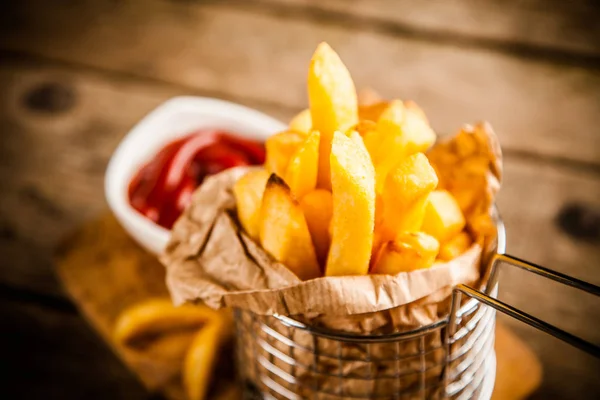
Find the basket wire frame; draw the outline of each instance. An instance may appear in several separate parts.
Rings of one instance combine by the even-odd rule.
[[[505,254],[505,237],[503,223],[497,218],[497,245],[489,261],[489,276],[487,286],[481,291],[465,285],[458,285],[453,289],[450,316],[430,325],[407,332],[376,335],[362,335],[328,330],[306,325],[291,318],[279,315],[261,316],[239,309],[234,310],[235,317],[239,374],[245,385],[245,399],[332,399],[461,399],[479,398],[485,383],[495,369],[494,346],[495,312],[499,311],[556,337],[588,353],[600,358],[600,348],[496,299],[500,265],[511,265],[600,297],[600,287]],[[471,298],[465,303],[463,296]]]

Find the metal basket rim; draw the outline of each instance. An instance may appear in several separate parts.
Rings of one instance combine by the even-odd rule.
[[[431,324],[403,332],[388,333],[382,334],[371,334],[367,335],[363,334],[339,331],[334,330],[321,327],[310,326],[287,316],[275,314],[272,316],[277,319],[284,325],[309,332],[313,335],[333,340],[340,340],[350,342],[386,342],[401,339],[407,339],[413,337],[417,337],[436,330],[448,324],[451,315],[448,315]],[[500,216],[498,209],[494,205],[492,213],[496,227],[496,247],[490,251],[490,254],[504,254],[506,247],[506,236],[504,224]],[[464,314],[474,309],[479,302],[475,299],[471,299],[458,310],[458,314]],[[488,291],[487,282],[482,288],[484,291]]]

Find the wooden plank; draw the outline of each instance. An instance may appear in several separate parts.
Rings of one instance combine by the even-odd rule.
[[[374,25],[395,24],[398,31],[405,31],[405,35],[412,35],[439,38],[445,36],[444,40],[455,41],[459,44],[471,44],[480,43],[482,47],[488,46],[495,47],[504,45],[511,46],[522,44],[531,46],[530,50],[534,51],[537,46],[552,49],[562,49],[582,54],[600,54],[600,27],[596,22],[600,16],[600,8],[588,1],[580,0],[567,2],[542,0],[525,0],[508,2],[456,0],[413,1],[409,0],[355,0],[350,3],[344,0],[313,1],[309,0],[267,0],[262,3],[275,3],[335,13],[324,15],[330,18],[356,17],[358,21],[369,19]]]
[[[65,243],[58,262],[58,272],[65,286],[91,323],[129,366],[149,388],[163,393],[167,398],[175,400],[182,398],[179,378],[180,358],[165,357],[165,352],[148,349],[134,351],[113,342],[111,333],[117,316],[124,308],[150,297],[164,296],[166,289],[164,282],[164,268],[130,239],[111,214],[106,214],[96,220],[86,224],[73,238]],[[494,400],[514,400],[526,397],[539,386],[541,378],[541,364],[527,345],[506,327],[498,324],[496,346],[498,369]],[[231,352],[220,356],[221,371],[215,375],[218,383],[213,383],[214,387],[226,390],[217,390],[215,397],[223,400],[240,398],[239,390],[232,392],[225,389],[234,387],[232,369],[233,362]],[[177,348],[181,342],[185,346],[186,338],[173,337]],[[102,286],[96,284],[101,280],[109,280],[113,284]],[[166,334],[162,341],[170,339]]]
[[[319,41],[326,40],[336,48],[349,67],[359,87],[371,86],[387,97],[412,98],[424,107],[437,130],[446,133],[454,132],[463,122],[486,118],[494,124],[507,151],[513,150],[600,165],[600,148],[594,127],[600,125],[600,73],[576,66],[548,64],[498,53],[395,37],[352,26],[296,18],[289,14],[282,15],[264,14],[258,8],[235,9],[227,5],[147,1],[143,8],[134,2],[106,3],[92,0],[71,2],[63,7],[32,0],[20,3],[4,15],[7,20],[1,27],[2,49],[41,55],[64,61],[163,80],[183,86],[236,96],[249,102],[276,103],[291,109],[300,109],[306,106],[305,79],[308,59]]]
[[[505,164],[506,169],[505,182],[499,196],[498,205],[506,225],[508,253],[540,264],[598,285],[600,284],[600,272],[597,267],[600,254],[597,237],[589,242],[578,240],[565,234],[557,225],[556,219],[565,205],[572,203],[585,204],[596,213],[600,213],[600,185],[595,174],[561,169],[551,164],[533,164],[509,157]],[[600,335],[594,322],[600,318],[598,299],[510,267],[503,267],[501,275],[500,298],[517,307],[593,343],[600,343]],[[544,379],[539,398],[596,398],[600,393],[600,384],[594,371],[600,370],[600,360],[591,357],[547,335],[501,315],[500,319],[526,339],[540,357],[544,368]]]
[[[61,290],[52,272],[52,250],[62,237],[83,221],[106,207],[103,189],[104,172],[109,158],[121,139],[138,120],[168,98],[185,94],[207,94],[196,91],[186,91],[166,85],[148,85],[140,81],[106,77],[102,74],[88,73],[58,66],[40,67],[36,62],[5,60],[0,66],[0,135],[0,250],[4,257],[4,267],[0,269],[0,282],[45,293],[60,294]],[[291,112],[268,106],[245,103],[273,115],[289,117]],[[66,98],[71,98],[71,104],[62,104]]]
[[[137,380],[120,362],[100,339],[78,315],[55,311],[35,305],[2,299],[0,303],[0,330],[2,334],[2,398],[19,399],[62,399],[66,400],[93,399],[126,399],[137,400],[148,399],[148,393]]]
[[[518,400],[528,398],[539,386],[542,380],[542,367],[538,358],[528,346],[517,336],[502,324],[498,323],[496,327],[495,338],[495,349],[497,356],[496,378],[492,400]]]
[[[181,382],[181,368],[186,350],[194,335],[194,331],[166,334],[153,339],[148,345],[137,348],[128,347],[114,341],[113,336],[114,324],[119,314],[126,308],[150,298],[168,298],[164,268],[154,256],[141,249],[120,226],[112,214],[107,213],[97,221],[87,224],[63,244],[58,259],[58,272],[64,286],[77,303],[86,317],[102,337],[139,378],[150,391],[163,393],[168,399],[177,400],[186,399]],[[239,397],[227,390],[234,379],[233,356],[230,345],[225,352],[221,352],[218,372],[211,381],[213,389],[211,398],[235,399]],[[98,282],[110,282],[105,285],[98,285]]]

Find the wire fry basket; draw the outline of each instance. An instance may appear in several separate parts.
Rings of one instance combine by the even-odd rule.
[[[493,390],[496,363],[494,349],[495,315],[497,310],[556,337],[588,353],[600,358],[600,348],[517,309],[496,299],[498,284],[498,266],[508,264],[600,297],[600,287],[570,277],[505,254],[505,234],[502,222],[498,218],[496,246],[488,256],[489,278],[483,291],[461,284],[453,289],[450,316],[432,324],[407,332],[377,335],[362,335],[311,327],[284,315],[260,316],[248,311],[236,309],[235,314],[239,376],[243,380],[246,399],[317,399],[322,400],[357,399],[489,399]],[[471,298],[465,302],[461,302],[463,295]]]

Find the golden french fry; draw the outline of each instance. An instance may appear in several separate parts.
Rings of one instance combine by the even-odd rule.
[[[417,116],[428,124],[429,124],[428,118],[422,108],[415,103],[415,102],[411,100],[404,101],[404,105],[406,109],[411,111],[412,112]]]
[[[360,105],[358,109],[359,120],[367,120],[371,121],[376,122],[378,121],[382,113],[387,109],[389,105],[389,101],[381,101],[373,103],[367,105]]]
[[[302,133],[307,134],[311,132],[312,125],[312,121],[311,114],[309,109],[305,109],[299,113],[294,117],[292,119],[289,124],[289,130]]]
[[[372,133],[376,132],[376,128],[377,126],[375,122],[368,120],[362,120],[352,129],[359,133],[362,138],[363,136],[363,142],[365,142],[365,138],[367,138],[367,142]]]
[[[195,336],[188,350],[184,361],[183,372],[183,382],[189,400],[201,400],[205,398],[210,382],[215,360],[221,345],[228,340],[232,332],[231,319],[225,314],[229,310],[222,310],[217,316],[202,328]]]
[[[470,236],[465,232],[461,232],[450,239],[445,243],[441,245],[438,258],[444,261],[450,261],[454,259],[462,254],[470,248],[472,241]]]
[[[284,176],[288,165],[289,160],[292,156],[302,144],[306,138],[305,134],[298,132],[290,131],[286,131],[274,135],[268,138],[265,143],[266,153],[265,167],[268,172],[277,174],[279,176]]]
[[[285,265],[301,279],[306,280],[320,276],[319,266],[309,230],[301,207],[292,196],[289,188],[282,179],[273,173],[269,179],[263,197],[260,215],[260,223],[259,234],[262,247],[276,259]]]
[[[388,174],[382,195],[382,204],[383,208],[381,222],[381,226],[377,227],[377,245],[395,238],[398,232],[415,232],[419,230],[423,222],[426,202],[430,192],[434,190],[438,182],[437,176],[424,154],[416,153],[404,159]]]
[[[318,170],[319,154],[320,133],[314,130],[297,150],[290,160],[286,171],[285,180],[289,186],[293,194],[296,198],[300,198],[316,187]]]
[[[401,136],[402,122],[404,119],[404,104],[399,100],[395,100],[387,104],[386,108],[381,112],[377,122],[377,129],[365,138],[365,145],[370,154],[376,169],[379,164],[385,159],[399,161],[403,158],[404,154],[400,152],[401,149],[396,145],[391,148],[383,148],[383,141],[392,142],[391,138],[395,138]]]
[[[335,51],[327,43],[321,43],[317,48],[310,62],[308,77],[308,93],[312,124],[312,128],[319,131],[321,135],[319,166],[319,188],[331,189],[329,162],[332,136],[335,131],[345,132],[358,123],[358,110],[356,89],[349,72]]]
[[[425,152],[435,143],[437,136],[429,124],[423,111],[413,102],[414,106],[405,108],[404,120],[402,126],[401,145],[406,147],[405,154],[408,155],[418,152]]]
[[[390,142],[389,137],[398,137],[402,133],[401,129],[405,114],[405,109],[402,101],[393,99],[381,113],[377,121],[377,129],[371,141],[364,143],[370,154],[374,164],[376,166],[392,151],[395,153],[391,156],[394,156],[398,162],[403,154],[398,155],[398,150],[396,145],[394,149],[383,148],[383,141]]]
[[[437,190],[430,193],[428,199],[425,209],[425,214],[421,230],[426,233],[434,237],[441,243],[445,242],[462,231],[465,225],[465,219],[457,202],[449,192],[444,190]]]
[[[375,214],[374,170],[368,153],[359,134],[354,132],[348,137],[339,132],[335,132],[333,137],[331,151],[331,174],[333,205],[332,228],[332,238],[326,266],[326,276],[355,275],[363,275],[368,273],[369,264],[373,240],[373,233]]]
[[[407,272],[432,267],[439,250],[439,242],[433,237],[421,232],[402,232],[394,240],[386,242],[381,248],[375,261],[372,273],[379,274],[396,274],[400,272]]]
[[[265,189],[269,174],[265,169],[255,170],[249,172],[238,180],[233,187],[233,191],[236,201],[238,217],[243,228],[250,237],[257,240],[259,236],[259,221],[262,198]]]
[[[203,305],[193,305],[187,304],[177,307],[173,305],[170,299],[158,298],[160,299],[151,299],[135,305],[123,311],[119,316],[116,321],[113,333],[115,340],[119,343],[127,343],[138,337],[149,335],[153,335],[172,330],[188,329],[200,326],[215,317],[217,312]]]
[[[381,193],[387,174],[400,160],[414,153],[426,151],[436,140],[436,135],[415,109],[407,108],[401,101],[397,100],[391,102],[388,107],[381,115],[377,124],[377,137],[369,142],[370,146],[369,150],[375,165],[377,181],[377,192]]]
[[[324,265],[326,261],[331,239],[330,229],[333,210],[332,195],[329,191],[322,189],[316,189],[304,195],[300,201],[300,205],[303,211],[313,242],[317,256],[320,265]]]

